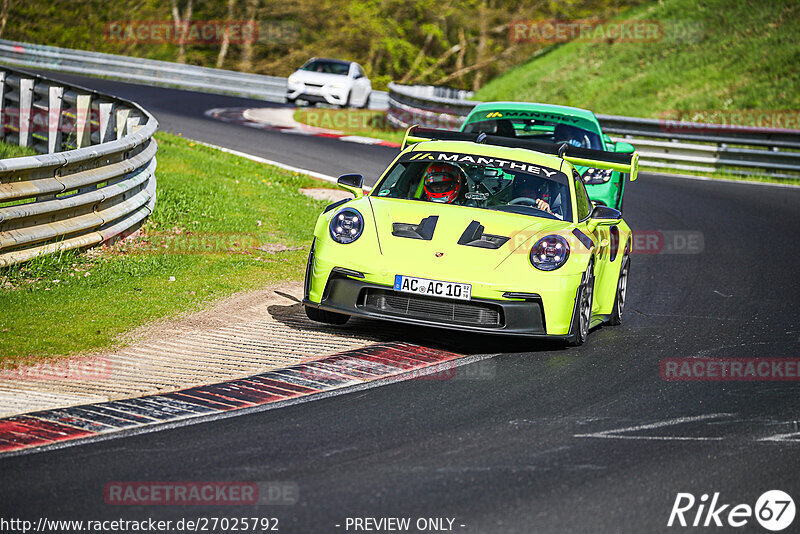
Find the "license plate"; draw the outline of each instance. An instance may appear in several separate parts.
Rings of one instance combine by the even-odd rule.
[[[429,296],[467,300],[471,300],[471,285],[462,283],[451,282],[435,280],[399,275],[395,275],[394,289],[397,291]]]

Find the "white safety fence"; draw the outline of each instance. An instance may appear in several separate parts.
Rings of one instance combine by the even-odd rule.
[[[96,245],[119,237],[137,227],[153,211],[156,197],[156,141],[152,138],[157,128],[156,118],[135,103],[76,86],[68,85],[37,75],[0,66],[0,140],[35,150],[41,154],[0,160],[0,267],[29,260],[39,255]]]

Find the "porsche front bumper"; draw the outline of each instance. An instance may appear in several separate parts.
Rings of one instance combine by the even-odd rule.
[[[474,299],[465,301],[423,296],[395,291],[391,286],[373,284],[334,272],[329,278],[319,303],[311,302],[306,295],[303,303],[307,306],[349,315],[419,325],[482,333],[558,339],[563,339],[567,336],[547,335],[542,300],[533,294],[525,295],[523,300],[509,300],[499,301],[484,299]]]

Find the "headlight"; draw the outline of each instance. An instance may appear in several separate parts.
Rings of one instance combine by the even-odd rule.
[[[335,214],[331,220],[329,228],[330,234],[334,241],[343,244],[348,244],[353,242],[360,237],[364,226],[364,220],[361,214],[356,210],[352,208],[345,208]]]
[[[566,239],[559,235],[549,235],[538,240],[530,252],[530,260],[533,266],[542,271],[551,271],[560,267],[567,261],[570,251],[569,245]]]
[[[600,184],[608,182],[611,178],[613,171],[608,169],[599,169],[590,168],[586,172],[582,177],[585,184],[592,185]]]
[[[287,83],[290,84],[295,84],[299,83],[297,78],[293,76],[289,76],[287,80]]]

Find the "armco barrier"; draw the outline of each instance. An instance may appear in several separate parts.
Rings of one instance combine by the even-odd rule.
[[[111,240],[136,227],[154,210],[156,189],[156,141],[152,138],[157,128],[157,120],[137,104],[76,86],[66,85],[35,74],[0,67],[0,138],[7,143],[30,147],[42,154],[0,160],[0,267],[28,260],[39,255],[95,245]]]
[[[0,39],[0,63],[17,66],[94,76],[100,76],[149,85],[172,87],[201,92],[240,96],[274,102],[285,102],[288,81],[284,78],[154,60],[48,46]],[[377,109],[387,109],[387,92],[371,91],[370,107]]]
[[[776,178],[800,178],[800,130],[769,128],[747,128],[735,126],[604,115],[596,115],[604,131],[633,144],[640,155],[642,166],[704,172],[722,172],[739,175],[761,174]],[[413,124],[437,128],[458,129],[472,109],[481,102],[465,100],[473,95],[467,92],[428,86],[407,86],[391,83],[389,94],[387,120],[401,129]]]

